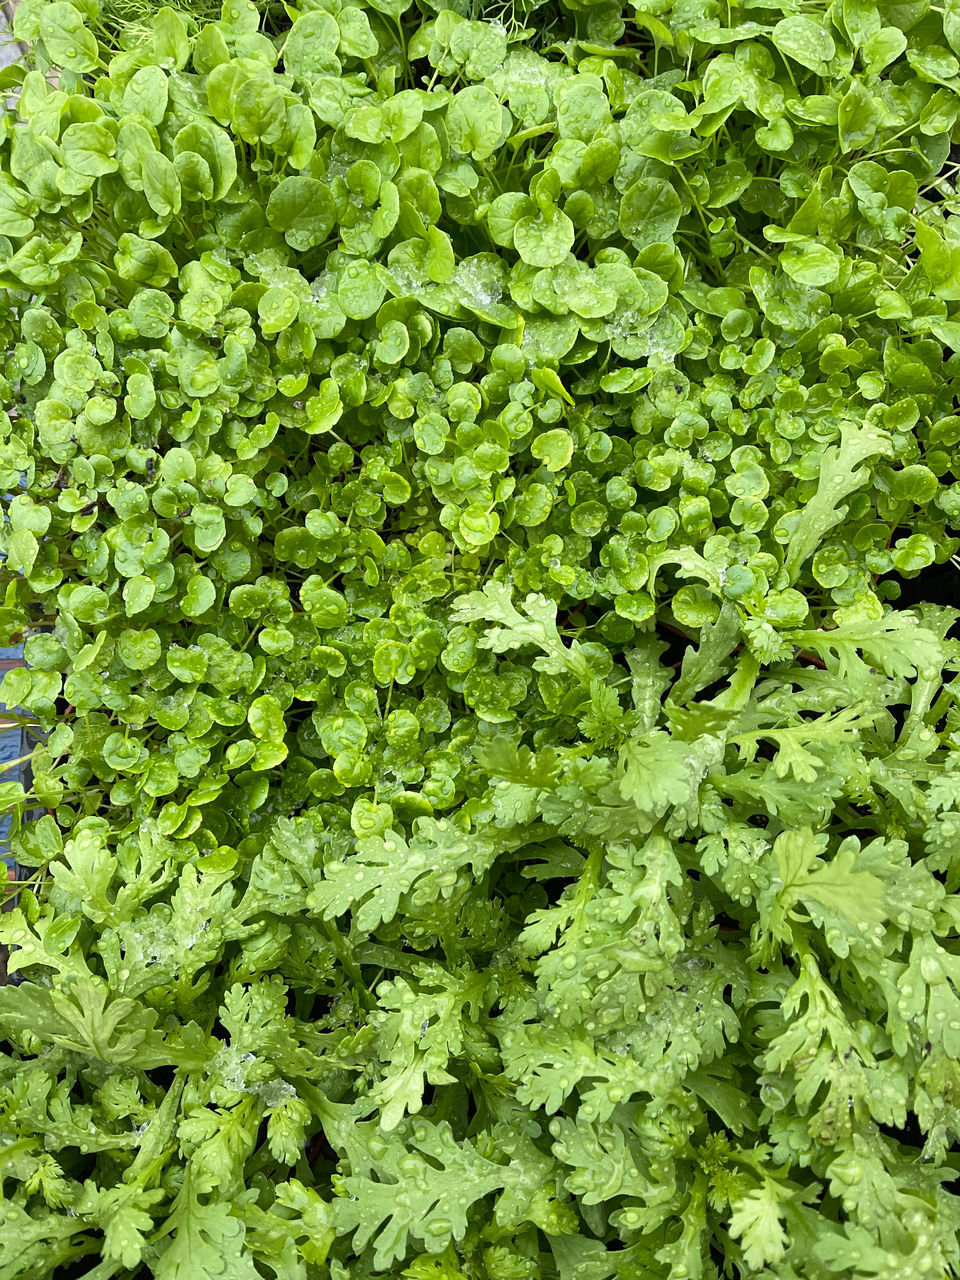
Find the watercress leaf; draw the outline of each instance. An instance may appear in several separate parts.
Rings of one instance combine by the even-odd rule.
[[[322,75],[341,73],[341,64],[336,52],[340,41],[340,31],[334,16],[323,8],[303,13],[298,16],[285,40],[282,52],[284,67],[287,73],[305,82],[309,82]]]
[[[569,465],[573,455],[574,442],[569,433],[561,429],[555,429],[537,436],[530,446],[533,456],[544,463],[550,471],[557,472]]]
[[[514,244],[522,260],[532,266],[543,268],[557,265],[565,260],[574,242],[575,234],[572,222],[560,209],[549,208],[520,218],[514,225]]]
[[[800,15],[794,15],[780,19],[774,27],[770,38],[784,57],[820,75],[824,75],[836,52],[836,46],[828,29],[811,17]]]
[[[155,65],[147,65],[135,70],[123,91],[122,103],[124,111],[132,115],[142,117],[151,124],[158,125],[163,121],[169,99],[168,78],[161,68]]]
[[[205,119],[192,121],[178,131],[173,142],[174,160],[182,162],[185,157],[198,157],[206,167],[212,183],[212,199],[221,200],[232,189],[237,177],[237,161],[234,146],[228,134],[211,122]]]
[[[49,57],[58,66],[77,73],[91,72],[96,66],[98,59],[98,46],[95,36],[88,30],[78,9],[65,0],[53,0],[41,9],[36,33],[43,42]]]
[[[317,179],[305,176],[284,178],[271,192],[266,209],[268,224],[282,233],[292,248],[302,251],[321,245],[328,235],[334,223],[335,207],[329,188]]]
[[[619,211],[619,224],[621,232],[639,250],[649,245],[668,241],[674,233],[679,223],[681,211],[680,199],[671,183],[659,183],[652,179],[644,178],[633,184],[622,196]]]
[[[452,149],[463,154],[470,154],[475,160],[484,160],[493,154],[500,145],[505,132],[509,127],[509,115],[501,105],[493,92],[484,86],[467,86],[455,95],[445,115],[446,130]]]

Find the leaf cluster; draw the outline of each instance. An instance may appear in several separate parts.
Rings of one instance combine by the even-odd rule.
[[[14,29],[34,60],[0,76],[0,473],[5,491],[0,639],[24,639],[28,666],[6,675],[3,700],[44,731],[29,786],[0,785],[25,883],[0,925],[15,981],[0,991],[0,1279],[317,1280],[706,1280],[717,1275],[792,1280],[919,1280],[956,1274],[960,1119],[960,655],[950,608],[896,609],[901,583],[951,559],[959,541],[960,248],[952,141],[960,136],[960,7],[917,0],[770,2],[563,0],[335,0],[163,8],[126,19],[115,0],[21,0]]]

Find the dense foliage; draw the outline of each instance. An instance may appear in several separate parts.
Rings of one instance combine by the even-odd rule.
[[[958,1270],[960,1077],[960,654],[948,608],[896,608],[897,584],[957,550],[960,234],[950,149],[960,104],[959,0],[609,2],[306,0],[301,8],[226,0],[221,17],[180,4],[126,25],[120,0],[22,0],[16,23],[36,66],[4,73],[0,157],[0,304],[5,583],[0,644],[25,636],[29,668],[6,676],[4,700],[49,731],[29,791],[3,784],[26,882],[0,929],[19,983],[0,990],[0,1279],[359,1280],[695,1280],[722,1275],[790,1280],[938,1280]]]

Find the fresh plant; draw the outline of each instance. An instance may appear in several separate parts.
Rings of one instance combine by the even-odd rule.
[[[151,43],[153,36],[153,20],[161,9],[169,8],[190,24],[199,26],[220,19],[222,11],[220,0],[101,0],[99,6],[84,8],[85,25],[96,34],[97,39],[111,52],[120,49],[131,49],[144,42]],[[274,9],[283,11],[282,0],[254,0],[263,25]]]
[[[960,247],[951,145],[960,105],[960,4],[889,0],[737,5],[714,0],[406,5],[406,0],[316,0],[269,11],[227,0],[218,19],[167,7],[135,31],[106,26],[95,0],[22,0],[15,24],[36,65],[4,72],[0,156],[0,297],[4,585],[0,644],[25,636],[28,668],[6,675],[3,699],[48,732],[30,786],[0,785],[24,879],[0,929],[18,983],[0,990],[0,1280],[367,1280],[713,1280],[940,1280],[960,1270],[960,688],[951,609],[896,609],[898,584],[958,550]]]

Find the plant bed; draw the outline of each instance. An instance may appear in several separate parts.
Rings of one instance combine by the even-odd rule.
[[[43,731],[27,784],[0,784],[23,881],[0,926],[16,983],[0,989],[0,1280],[254,1280],[697,1280],[722,1276],[823,1280],[939,1279],[958,1270],[960,883],[956,610],[915,594],[894,605],[884,584],[947,571],[956,552],[960,257],[950,149],[957,131],[960,25],[952,3],[732,8],[697,3],[457,5],[456,11],[389,0],[187,11],[22,0],[14,26],[34,62],[5,72],[0,155],[0,326],[4,341],[0,467],[6,502],[0,644],[24,636],[27,668],[6,675],[3,694]]]

